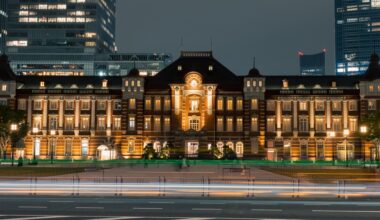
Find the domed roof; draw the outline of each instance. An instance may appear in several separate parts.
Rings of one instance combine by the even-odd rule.
[[[138,69],[136,68],[132,68],[134,69],[131,69],[127,75],[127,76],[132,77],[139,77],[140,75],[140,73]]]
[[[369,66],[367,70],[363,76],[363,80],[372,80],[380,78],[380,72],[379,57],[376,53],[375,51],[371,56],[370,62]]]
[[[249,77],[262,77],[262,75],[261,75],[259,70],[258,69],[254,67],[254,68],[251,69],[248,74]]]

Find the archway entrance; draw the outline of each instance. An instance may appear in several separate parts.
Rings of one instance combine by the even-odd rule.
[[[98,160],[111,160],[116,159],[116,151],[114,150],[110,150],[108,146],[104,145],[100,145],[97,149],[97,156]]]

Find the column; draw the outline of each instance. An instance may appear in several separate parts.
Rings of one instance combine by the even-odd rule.
[[[310,130],[310,136],[313,137],[314,137],[315,131],[315,101],[313,100],[311,101],[310,102],[309,116]]]
[[[44,135],[48,134],[46,133],[48,128],[47,124],[48,118],[48,98],[46,97],[41,101],[43,101],[43,105],[42,118],[42,130]]]
[[[276,125],[277,137],[281,137],[281,126],[282,116],[281,101],[276,101]]]
[[[111,131],[112,115],[112,100],[110,99],[107,100],[106,116],[106,120],[107,126],[106,130],[107,136],[111,136]],[[136,110],[137,108],[137,102],[136,104]]]
[[[62,97],[61,98],[59,101],[59,105],[58,120],[58,134],[61,135],[63,134],[63,130],[64,114],[64,101]]]
[[[96,124],[96,101],[95,97],[92,97],[91,102],[91,114],[90,118],[91,122],[90,128],[92,137],[94,134],[95,136]]]
[[[328,132],[330,129],[331,131],[331,113],[332,115],[331,110],[331,102],[329,99],[326,103],[326,124]]]
[[[343,128],[346,129],[348,128],[348,101],[344,100],[346,101],[343,101],[343,113],[342,111],[343,115]]]
[[[299,101],[295,100],[293,102],[293,136],[296,137],[298,136],[298,102]]]
[[[74,132],[76,136],[79,135],[79,127],[80,111],[80,101],[77,97],[77,99],[75,99],[75,103],[74,120]]]

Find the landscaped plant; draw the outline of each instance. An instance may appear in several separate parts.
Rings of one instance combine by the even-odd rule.
[[[148,160],[157,159],[158,154],[157,153],[153,147],[153,144],[152,143],[148,143],[144,148],[143,150],[143,154],[142,156],[143,158]]]
[[[223,155],[222,159],[230,160],[234,160],[237,159],[237,155],[234,150],[229,147],[230,146],[225,145],[224,147],[223,145]]]

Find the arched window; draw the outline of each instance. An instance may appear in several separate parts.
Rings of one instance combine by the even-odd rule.
[[[237,142],[236,145],[236,151],[237,157],[242,158],[244,153],[244,144],[241,142]]]
[[[233,142],[227,142],[226,144],[229,148],[234,150],[234,146]]]
[[[223,153],[223,149],[224,143],[220,141],[219,142],[218,141],[216,145],[218,149],[218,150]]]
[[[160,152],[161,150],[161,143],[159,141],[155,141],[157,142],[154,142],[153,147],[156,152]]]

